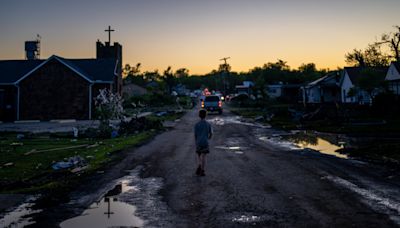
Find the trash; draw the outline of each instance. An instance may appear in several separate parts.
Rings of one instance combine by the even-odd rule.
[[[261,121],[265,118],[262,116],[258,116],[253,119],[256,121]]]
[[[77,139],[71,139],[70,142],[77,142]]]
[[[92,148],[99,146],[99,144],[98,143],[94,143],[96,144],[89,145],[86,147],[87,149]]]
[[[76,166],[80,166],[81,167],[85,165],[85,160],[80,156],[74,156],[67,159],[64,159],[68,161],[63,161],[57,162],[52,165],[52,167],[54,170],[65,169]]]
[[[156,116],[160,117],[164,116],[168,114],[168,112],[164,111],[158,111],[160,112],[156,112]]]
[[[5,167],[9,167],[14,165],[14,163],[12,162],[10,162],[3,165]]]
[[[17,134],[16,138],[19,140],[21,140],[26,137],[25,136],[24,134]]]
[[[75,127],[71,128],[73,129],[73,135],[76,139],[78,136],[78,134],[79,130]]]
[[[18,141],[18,143],[14,142],[15,143],[11,143],[10,146],[23,146],[23,143],[19,143]]]
[[[83,171],[88,168],[88,166],[85,166],[81,167],[77,167],[71,170],[72,173],[78,173]]]
[[[24,153],[24,155],[29,155],[37,152],[37,150],[35,149],[33,149],[28,152]]]
[[[89,155],[85,157],[87,158],[85,159],[93,159],[95,157],[91,155]]]
[[[115,138],[118,137],[118,131],[117,130],[113,130],[111,133],[111,138]]]

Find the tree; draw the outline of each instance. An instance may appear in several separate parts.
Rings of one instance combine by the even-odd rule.
[[[393,27],[397,30],[395,32],[387,33],[383,34],[380,42],[376,42],[377,45],[384,45],[382,44],[388,45],[390,52],[391,50],[391,55],[390,57],[395,59],[395,60],[399,62],[400,60],[400,26],[395,26]]]
[[[353,51],[345,55],[346,62],[351,65],[358,67],[381,67],[388,66],[390,61],[389,62],[389,57],[384,53],[381,50],[380,46],[376,44],[369,44],[365,50],[364,50],[353,49]]]
[[[310,63],[306,64],[302,64],[299,68],[299,70],[301,73],[308,74],[308,75],[317,72],[316,65],[313,63]]]
[[[137,85],[144,86],[146,82],[143,77],[143,74],[139,73],[141,72],[140,67],[141,67],[141,63],[137,63],[135,67],[134,65],[133,67],[128,64],[127,63],[123,69],[124,83],[132,83]]]
[[[169,94],[171,94],[172,90],[172,88],[175,84],[175,78],[173,72],[172,74],[172,70],[171,66],[167,66],[169,67],[164,71],[163,75],[163,79],[166,84],[167,85]]]
[[[177,78],[181,78],[188,77],[189,73],[189,70],[185,68],[181,68],[177,70],[176,69],[175,76]]]
[[[348,53],[345,55],[345,59],[346,63],[347,63],[354,66],[363,67],[366,65],[365,62],[365,58],[363,50],[353,49],[353,51]]]
[[[367,68],[361,71],[361,76],[358,80],[358,87],[359,89],[367,92],[371,100],[372,98],[373,100],[373,96],[377,89],[382,88],[384,85],[384,80],[385,74],[379,71],[371,69],[372,68]]]

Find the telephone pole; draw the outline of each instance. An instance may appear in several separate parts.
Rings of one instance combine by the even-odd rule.
[[[221,58],[220,61],[224,61],[224,66],[223,64],[224,68],[222,73],[223,81],[223,88],[224,96],[226,96],[226,75],[227,75],[229,71],[228,72],[228,67],[227,60],[231,58],[229,57],[223,57],[225,58]]]

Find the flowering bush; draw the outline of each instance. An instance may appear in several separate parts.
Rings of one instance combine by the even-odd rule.
[[[101,89],[99,94],[95,99],[95,103],[97,115],[100,121],[109,123],[109,120],[114,119],[121,119],[123,116],[123,108],[122,104],[123,100],[118,94],[113,93],[107,89]]]

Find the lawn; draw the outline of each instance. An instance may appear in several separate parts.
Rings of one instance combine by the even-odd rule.
[[[43,179],[42,177],[50,176],[58,172],[69,173],[72,175],[78,175],[79,173],[71,174],[70,169],[60,170],[54,170],[52,166],[55,162],[64,161],[68,158],[74,156],[81,156],[87,163],[87,168],[83,171],[87,174],[102,168],[106,163],[111,161],[114,154],[119,152],[125,148],[141,144],[158,133],[155,131],[146,131],[135,135],[110,139],[90,139],[82,138],[76,139],[51,137],[48,135],[36,135],[19,140],[17,139],[16,134],[4,134],[0,136],[0,191],[8,188],[8,185],[15,183],[35,183],[35,179]],[[46,181],[52,180],[46,180],[36,184],[47,185]]]

